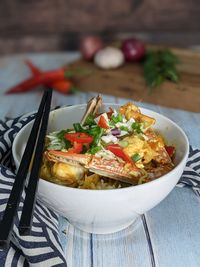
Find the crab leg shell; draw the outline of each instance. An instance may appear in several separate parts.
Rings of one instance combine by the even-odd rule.
[[[111,178],[112,179],[117,180],[131,184],[137,184],[139,179],[146,174],[145,170],[137,169],[132,164],[120,162],[116,160],[111,160],[103,158],[101,158],[93,156],[89,164],[86,168],[89,168],[90,171],[98,174],[102,176]]]
[[[50,150],[45,152],[46,157],[51,161],[58,162],[62,162],[67,164],[76,165],[81,165],[85,166],[86,165],[90,162],[91,158],[91,155],[76,154],[76,153],[65,152],[53,150]]]
[[[117,180],[131,184],[137,184],[139,179],[143,176],[146,175],[146,171],[136,168],[134,165],[123,162],[120,162],[116,160],[104,159],[106,158],[92,156],[87,154],[87,155],[71,153],[59,151],[47,151],[49,152],[45,152],[47,157],[50,161],[59,162],[60,162],[76,166],[80,166],[80,165],[87,169],[91,170],[90,171],[98,174],[112,179]]]

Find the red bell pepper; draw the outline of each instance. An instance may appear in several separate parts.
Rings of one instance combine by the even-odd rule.
[[[174,155],[175,153],[175,147],[173,146],[165,146],[165,148],[167,152],[171,159]]]
[[[104,116],[102,115],[101,115],[98,122],[98,126],[102,128],[107,129],[109,128],[109,126]]]
[[[115,144],[110,144],[105,147],[115,155],[119,157],[124,160],[124,161],[129,163],[134,164],[133,160],[129,157],[130,156],[126,154],[120,146],[121,145]]]
[[[93,136],[90,135],[86,133],[77,132],[75,133],[66,133],[64,137],[72,143],[76,142],[79,143],[84,144],[88,144],[92,143],[93,139]]]
[[[82,143],[74,142],[73,145],[73,147],[69,149],[68,148],[68,152],[73,153],[77,153],[77,154],[81,153],[83,148],[83,144]]]

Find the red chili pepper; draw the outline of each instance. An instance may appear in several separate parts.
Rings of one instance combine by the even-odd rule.
[[[61,93],[66,94],[70,92],[74,87],[73,88],[73,83],[71,81],[67,80],[62,80],[54,82],[50,85],[48,85],[57,91]]]
[[[126,154],[120,146],[121,145],[115,144],[112,144],[108,145],[105,147],[115,155],[121,158],[125,161],[134,165],[135,165],[133,161],[129,156],[129,155]]]
[[[82,143],[74,142],[73,145],[73,147],[69,149],[68,148],[68,152],[73,153],[78,153],[78,154],[82,152],[83,146],[83,144]]]
[[[175,147],[173,146],[165,146],[165,148],[167,152],[171,159],[174,155],[175,153]]]
[[[93,139],[94,138],[90,135],[86,133],[82,133],[78,132],[76,133],[66,133],[64,137],[72,143],[75,142],[83,144],[88,144],[92,143]]]
[[[98,122],[98,126],[102,128],[107,129],[109,128],[109,126],[104,116],[102,115],[101,115]]]
[[[49,83],[49,85],[47,82],[47,86],[51,87],[57,91],[58,91],[65,94],[69,92],[71,88],[72,90],[73,86],[72,82],[66,79],[66,78],[61,80],[60,80]],[[26,60],[25,62],[27,66],[28,66],[31,71],[32,72],[33,76],[37,76],[43,72],[29,60]]]
[[[52,70],[54,71],[49,71],[42,73],[35,77],[30,78],[21,83],[16,86],[13,87],[6,92],[6,94],[17,93],[19,93],[29,91],[34,87],[40,85],[46,84],[66,78],[65,77],[65,70],[61,68],[62,69]]]
[[[35,76],[36,76],[42,73],[42,71],[29,60],[25,60],[26,65],[28,66],[31,71],[34,77]]]

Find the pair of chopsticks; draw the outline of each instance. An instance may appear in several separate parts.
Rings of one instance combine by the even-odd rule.
[[[52,93],[52,89],[48,88],[44,93],[37,113],[35,119],[30,135],[28,139],[26,147],[22,157],[21,161],[10,195],[3,217],[2,221],[0,223],[0,248],[6,248],[10,241],[14,220],[20,200],[32,158],[34,156],[30,175],[26,192],[26,196],[24,202],[22,213],[19,225],[19,231],[20,235],[26,235],[30,233],[31,229],[33,212],[35,203],[38,180],[39,171],[42,158],[43,150],[49,115],[51,104]]]

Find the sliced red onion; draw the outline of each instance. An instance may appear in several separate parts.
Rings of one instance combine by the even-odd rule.
[[[111,131],[112,135],[116,136],[121,134],[121,131],[118,129],[112,129]]]

